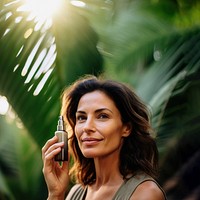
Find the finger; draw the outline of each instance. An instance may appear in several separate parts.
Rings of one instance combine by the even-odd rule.
[[[48,140],[45,144],[42,149],[42,153],[46,152],[47,149],[52,145],[58,141],[58,140],[57,136],[54,136],[54,137]]]
[[[69,151],[68,152],[68,161],[63,161],[62,164],[62,169],[66,170],[67,168],[67,173],[69,173],[69,167],[71,155]]]
[[[46,151],[46,152],[43,153],[43,159],[51,159],[61,151],[61,147],[65,146],[64,145],[64,142],[59,142],[61,143],[56,143],[49,147]]]
[[[58,167],[58,163],[54,160],[55,155],[56,155],[61,151],[61,147],[59,147],[55,149],[54,150],[47,154],[46,153],[43,159],[43,172],[44,174],[52,172],[52,170],[55,170],[53,169]]]
[[[67,170],[68,173],[69,166],[69,162],[67,161],[63,161],[62,164],[61,168],[64,170]]]
[[[52,160],[61,150],[61,148],[59,147],[49,152],[45,153],[45,160]]]

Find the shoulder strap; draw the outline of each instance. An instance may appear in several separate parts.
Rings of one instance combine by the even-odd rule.
[[[76,189],[72,195],[70,199],[71,200],[80,200],[84,199],[85,190],[82,186],[81,183]]]
[[[154,181],[156,183],[163,193],[165,197],[165,199],[167,199],[165,193],[161,187],[159,185],[153,178],[149,176],[144,174],[139,174],[141,175],[137,175],[133,177],[132,177],[126,181],[124,182],[115,195],[113,199],[114,200],[129,200],[132,195],[138,186],[142,183],[146,181]]]

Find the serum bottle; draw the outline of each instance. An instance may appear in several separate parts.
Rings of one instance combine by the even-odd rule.
[[[67,161],[68,159],[68,135],[64,128],[64,124],[63,117],[61,116],[59,116],[57,127],[57,131],[55,131],[55,134],[58,138],[58,142],[64,142],[64,146],[61,148],[61,152],[60,152],[56,155],[54,159],[56,160],[54,161]]]

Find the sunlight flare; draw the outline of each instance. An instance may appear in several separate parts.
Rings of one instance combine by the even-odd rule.
[[[5,115],[8,111],[9,107],[9,104],[6,97],[4,96],[0,96],[0,113],[1,115]]]
[[[59,11],[59,9],[61,6],[61,0],[25,0],[25,4],[24,6],[26,11],[30,11],[32,17],[36,18],[37,21],[45,21],[50,19],[55,13]]]

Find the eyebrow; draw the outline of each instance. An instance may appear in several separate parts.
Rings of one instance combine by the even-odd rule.
[[[110,112],[113,113],[113,111],[107,108],[101,108],[96,110],[95,109],[95,113],[99,113],[100,112],[105,111],[105,110]],[[76,114],[77,113],[80,113],[85,114],[86,112],[85,111],[77,110]]]

